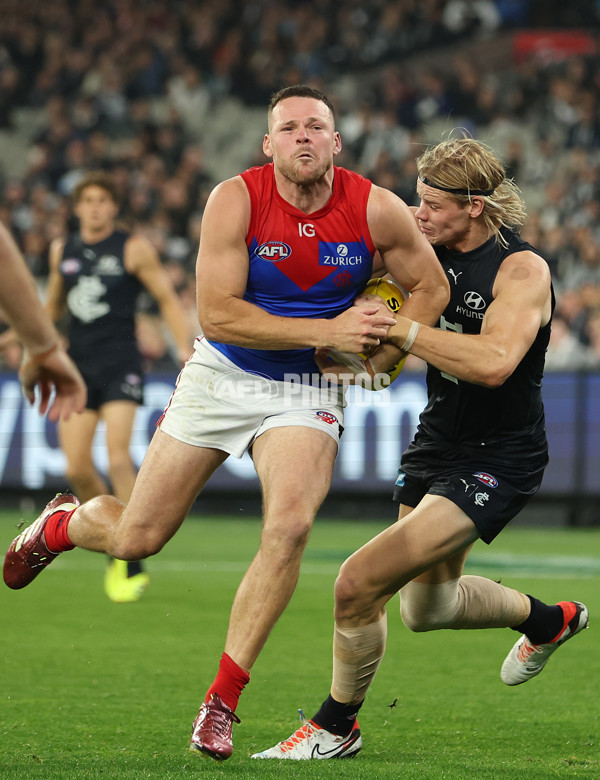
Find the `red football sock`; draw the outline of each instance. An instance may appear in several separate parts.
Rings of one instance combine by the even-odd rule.
[[[245,686],[249,682],[250,678],[249,673],[235,663],[228,654],[223,653],[220,660],[219,670],[213,683],[206,693],[205,701],[209,701],[211,694],[217,693],[225,704],[234,712],[238,704],[239,698]]]
[[[75,509],[68,511],[56,511],[51,515],[46,523],[44,530],[44,537],[46,545],[49,551],[56,553],[74,549],[75,545],[71,541],[68,536],[67,531],[68,524],[75,510]]]

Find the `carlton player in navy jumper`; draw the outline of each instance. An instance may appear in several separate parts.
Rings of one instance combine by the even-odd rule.
[[[24,541],[18,536],[7,554],[3,576],[16,588],[28,584],[39,570],[31,567],[33,552],[48,554],[43,537],[52,551],[66,550],[72,544],[131,560],[157,553],[180,526],[203,485],[229,455],[239,457],[249,449],[262,486],[264,521],[259,549],[234,598],[225,646],[217,674],[194,723],[191,747],[221,761],[232,755],[232,727],[238,700],[256,658],[295,589],[302,555],[316,512],[328,490],[343,423],[343,392],[323,390],[314,356],[316,346],[356,353],[379,345],[395,319],[372,303],[349,306],[371,275],[375,255],[412,296],[403,308],[413,320],[435,324],[448,300],[448,284],[430,244],[420,234],[408,207],[394,194],[332,164],[342,145],[330,102],[321,92],[301,85],[283,90],[272,98],[262,149],[272,162],[221,183],[210,195],[204,214],[197,265],[198,314],[205,338],[197,340],[195,353],[181,372],[174,395],[146,454],[128,506],[106,495],[72,511],[47,510]],[[203,664],[196,657],[190,661],[194,679],[207,679]],[[198,606],[198,630],[204,630],[201,601]]]
[[[117,190],[109,175],[103,172],[93,172],[84,177],[73,192],[74,211],[79,220],[79,230],[51,245],[47,307],[55,322],[68,315],[68,351],[87,383],[88,397],[85,412],[59,423],[59,440],[67,460],[67,475],[70,485],[80,500],[85,501],[108,492],[106,483],[95,467],[92,455],[92,443],[99,420],[105,421],[111,491],[123,502],[128,501],[137,474],[128,449],[137,406],[143,402],[143,381],[142,358],[137,345],[135,326],[136,303],[140,292],[146,288],[158,302],[162,316],[172,332],[177,345],[181,364],[189,357],[192,347],[176,294],[154,248],[145,238],[115,229],[115,219],[119,210]],[[150,580],[139,562],[127,562],[114,559],[108,565],[105,578],[105,592],[115,602],[130,602],[138,599]]]
[[[421,203],[414,213],[421,231],[433,246],[447,276],[452,294],[436,328],[417,324],[401,310],[382,347],[370,357],[374,369],[382,371],[398,359],[398,348],[427,360],[428,401],[414,439],[402,458],[394,496],[400,503],[399,520],[352,555],[342,566],[335,587],[334,663],[331,693],[314,717],[289,738],[253,757],[289,759],[331,758],[355,755],[363,744],[356,718],[384,653],[386,638],[386,603],[400,590],[402,620],[412,631],[512,627],[522,634],[502,665],[501,678],[508,685],[521,684],[539,673],[555,649],[588,625],[586,606],[570,600],[551,606],[483,577],[462,574],[466,558],[476,539],[490,543],[539,488],[548,456],[541,391],[542,375],[554,301],[549,269],[543,257],[513,231],[525,222],[525,206],[515,185],[506,179],[503,165],[489,148],[469,137],[444,142],[419,157],[417,190]],[[320,359],[323,369],[334,375],[336,368]]]

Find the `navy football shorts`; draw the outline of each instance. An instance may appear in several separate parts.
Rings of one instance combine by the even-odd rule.
[[[482,452],[478,453],[475,448],[464,453],[446,449],[442,446],[430,444],[424,447],[413,443],[403,455],[394,492],[394,500],[414,509],[426,494],[443,496],[461,508],[474,523],[483,541],[489,544],[504,527],[522,510],[539,488],[548,459],[546,453],[542,452],[526,460],[516,457],[514,451],[507,453],[504,463],[495,447],[493,463]]]
[[[100,372],[96,370],[92,372],[80,369],[87,386],[88,394],[86,408],[95,411],[108,402],[124,400],[130,401],[142,406],[144,399],[144,382],[142,373],[135,368],[122,366],[117,370],[113,368]]]

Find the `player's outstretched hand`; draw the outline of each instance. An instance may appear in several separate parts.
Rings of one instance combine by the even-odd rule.
[[[40,390],[40,413],[45,414],[49,406],[53,387],[56,393],[48,414],[49,419],[55,422],[61,417],[65,420],[69,418],[72,412],[80,412],[84,410],[87,398],[87,390],[84,381],[75,365],[60,345],[56,344],[50,349],[40,355],[32,355],[25,350],[19,373],[19,377],[23,393],[31,405],[34,403],[36,385]]]

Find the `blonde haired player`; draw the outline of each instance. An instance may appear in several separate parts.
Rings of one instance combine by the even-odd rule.
[[[522,634],[502,664],[501,679],[508,685],[519,685],[538,674],[556,649],[588,625],[588,609],[576,600],[550,605],[484,577],[462,574],[468,554],[477,538],[489,544],[539,488],[548,457],[541,392],[542,373],[554,302],[549,269],[543,257],[515,233],[525,219],[525,206],[515,185],[507,179],[501,161],[487,146],[471,138],[456,138],[440,144],[419,157],[417,189],[421,204],[414,213],[421,231],[435,249],[450,284],[451,298],[436,327],[422,325],[398,312],[396,325],[388,333],[387,344],[369,358],[375,370],[383,371],[405,351],[428,361],[428,404],[420,419],[417,434],[402,459],[394,497],[400,502],[399,520],[361,548],[343,564],[336,582],[333,678],[330,694],[317,713],[289,738],[253,758],[322,759],[355,755],[363,744],[356,717],[385,651],[387,602],[400,591],[401,615],[406,626],[416,632],[444,629],[512,628]]]

